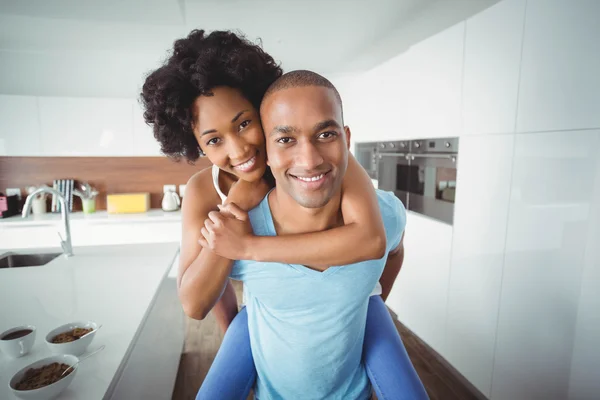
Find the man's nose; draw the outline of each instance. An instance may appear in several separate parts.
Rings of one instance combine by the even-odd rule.
[[[322,164],[324,160],[318,148],[314,144],[309,142],[301,143],[297,148],[296,161],[296,166],[301,167],[307,170],[315,169]]]

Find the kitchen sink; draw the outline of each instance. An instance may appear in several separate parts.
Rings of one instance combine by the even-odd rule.
[[[30,254],[8,253],[0,255],[0,269],[5,268],[29,267],[40,266],[45,265],[62,254],[63,253],[36,253]]]

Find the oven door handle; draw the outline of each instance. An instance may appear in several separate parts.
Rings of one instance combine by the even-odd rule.
[[[403,158],[408,159],[408,157],[409,155],[405,153],[379,153],[378,156],[379,159],[381,159],[384,157],[390,157]]]
[[[439,154],[408,154],[406,159],[415,160],[415,158],[429,158],[444,159],[448,159],[452,161],[453,163],[456,162],[457,155]]]

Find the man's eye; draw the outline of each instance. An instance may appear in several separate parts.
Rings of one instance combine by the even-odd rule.
[[[220,139],[218,138],[214,138],[210,139],[207,143],[207,145],[214,145],[218,144]]]
[[[337,133],[332,131],[328,132],[324,132],[319,135],[319,138],[324,139],[329,139],[334,137],[337,136]]]
[[[283,144],[289,144],[292,140],[293,139],[288,137],[285,137],[277,139],[277,142]]]
[[[248,126],[251,122],[251,120],[245,120],[239,125],[239,129],[237,130],[241,130]]]

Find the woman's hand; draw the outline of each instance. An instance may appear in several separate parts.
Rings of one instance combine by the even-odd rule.
[[[270,187],[264,179],[254,182],[250,182],[240,179],[232,185],[228,193],[225,204],[235,203],[240,209],[248,211],[257,206],[264,198],[269,191]]]
[[[230,203],[219,207],[220,212],[213,211],[208,214],[209,218],[205,220],[205,226],[200,230],[203,237],[199,239],[199,244],[204,247],[209,248],[218,255],[231,260],[250,259],[250,255],[251,241],[254,236],[247,213],[241,209],[235,203]]]

